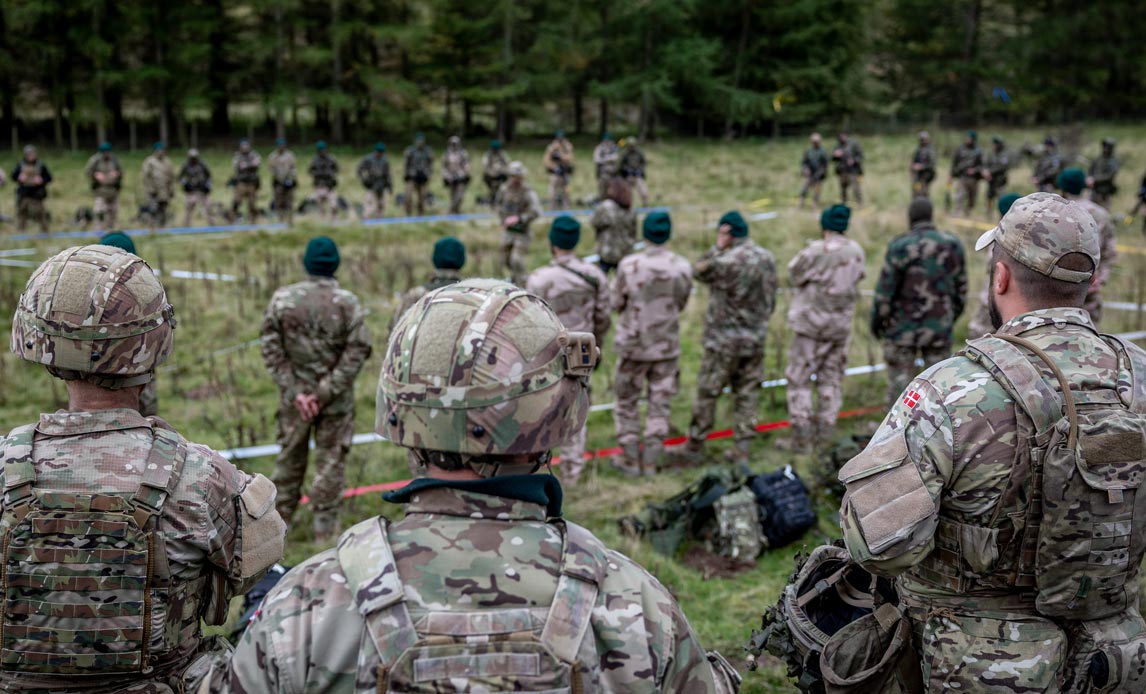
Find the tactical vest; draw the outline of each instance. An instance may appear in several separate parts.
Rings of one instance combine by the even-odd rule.
[[[1007,589],[1037,589],[1034,607],[1043,615],[1073,620],[1089,620],[1112,616],[1136,604],[1138,567],[1146,550],[1146,493],[1138,494],[1146,476],[1146,382],[1136,370],[1126,347],[1117,337],[1101,337],[1119,358],[1118,388],[1071,389],[1065,374],[1041,348],[1026,339],[999,334],[969,341],[964,355],[985,367],[1015,402],[1017,411],[1016,456],[1007,486],[990,519],[981,528],[941,517],[935,534],[936,548],[914,571],[920,578],[960,593],[974,586]],[[1056,391],[1034,366],[1028,353],[1045,363],[1055,375],[1061,391]],[[1010,523],[999,523],[1006,515]]]
[[[591,629],[591,616],[608,563],[603,545],[584,528],[557,520],[564,539],[561,572],[551,606],[538,637],[529,608],[508,605],[495,609],[464,611],[431,611],[415,624],[405,603],[405,592],[387,536],[389,520],[374,517],[349,529],[339,540],[337,557],[358,610],[379,656],[380,664],[372,671],[368,659],[360,657],[355,690],[358,694],[463,691],[522,692],[564,694],[596,691],[599,656]]]
[[[204,577],[188,582],[172,580],[167,565],[164,542],[158,527],[164,504],[179,480],[187,452],[185,443],[176,434],[154,427],[154,440],[137,491],[129,495],[53,491],[37,488],[33,452],[34,425],[17,428],[9,434],[4,453],[4,503],[0,521],[2,548],[0,568],[4,605],[0,625],[0,669],[13,673],[91,677],[145,675],[180,655],[194,652],[206,585]]]

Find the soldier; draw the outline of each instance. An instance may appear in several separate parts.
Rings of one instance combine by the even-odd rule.
[[[166,156],[166,148],[164,142],[160,141],[153,144],[153,153],[144,160],[141,171],[141,179],[150,218],[149,223],[152,228],[166,226],[168,207],[174,195],[174,187],[176,178],[174,169],[170,161]]]
[[[470,165],[467,151],[462,145],[460,138],[455,135],[448,138],[447,149],[444,155],[442,164],[443,184],[450,193],[450,214],[459,214],[464,200],[464,194],[470,180]]]
[[[853,189],[857,206],[863,206],[863,198],[861,184],[861,178],[863,174],[863,152],[858,142],[851,140],[847,132],[839,132],[837,147],[833,150],[832,159],[836,162],[835,169],[840,186],[842,204],[847,205],[847,195],[849,188]]]
[[[49,216],[44,206],[44,201],[47,196],[47,185],[53,181],[50,169],[39,160],[36,148],[30,144],[23,148],[23,157],[13,170],[11,177],[16,184],[17,216],[16,232],[23,232],[29,220],[37,222],[45,235],[49,232]]]
[[[639,140],[635,137],[628,137],[623,142],[623,148],[621,152],[619,165],[622,176],[626,179],[632,189],[640,195],[642,206],[647,206],[649,201],[649,194],[646,182],[646,176],[645,172],[646,164],[645,156],[639,147]]]
[[[405,211],[407,216],[413,215],[415,209],[413,199],[417,193],[417,215],[423,215],[425,207],[425,196],[428,182],[432,179],[433,153],[426,143],[423,133],[416,133],[414,144],[406,148],[404,155]]]
[[[793,293],[788,313],[788,324],[794,334],[789,348],[786,372],[787,383],[787,404],[791,428],[790,449],[800,452],[810,452],[814,442],[831,443],[842,399],[842,382],[845,369],[859,282],[865,277],[865,255],[859,244],[845,237],[850,217],[850,208],[837,204],[825,210],[821,216],[822,240],[814,241],[798,253],[788,265],[789,283]],[[818,407],[813,407],[813,373],[818,397]]]
[[[557,130],[552,141],[548,144],[544,152],[543,159],[545,169],[549,174],[550,181],[549,190],[549,198],[552,209],[558,210],[567,208],[570,204],[568,194],[569,178],[574,170],[574,149],[572,143],[566,138],[563,130]]]
[[[652,212],[643,221],[642,233],[649,245],[641,251],[625,257],[620,263],[612,292],[612,307],[618,314],[614,342],[617,359],[615,382],[616,404],[614,411],[617,439],[622,448],[622,455],[612,463],[624,474],[630,476],[655,474],[661,463],[664,441],[670,429],[671,402],[679,387],[680,316],[688,302],[692,287],[692,269],[687,260],[663,246],[671,237],[671,219],[666,212]],[[643,439],[643,453],[639,405],[639,398],[647,392],[647,411]]]
[[[509,165],[507,172],[509,179],[499,190],[495,198],[494,207],[499,217],[503,231],[500,245],[503,267],[509,271],[513,282],[519,286],[523,286],[526,279],[526,258],[530,243],[529,226],[541,213],[541,206],[537,195],[524,181],[527,172],[522,162],[514,161]]]
[[[260,183],[259,171],[261,164],[261,156],[253,150],[250,142],[246,139],[240,139],[238,151],[233,155],[232,161],[234,188],[234,196],[231,211],[232,217],[237,220],[243,203],[246,202],[247,208],[246,223],[256,223],[258,212],[257,200]]]
[[[279,219],[291,224],[293,220],[293,195],[297,184],[296,161],[294,153],[287,148],[287,144],[285,138],[277,138],[276,143],[276,149],[268,156],[268,164],[272,178],[273,198],[272,207]]]
[[[388,501],[407,504],[405,519],[392,523],[382,516],[370,518],[344,533],[337,546],[298,565],[274,588],[242,638],[225,678],[212,691],[277,693],[383,691],[634,691],[712,694],[717,674],[732,693],[739,679],[717,655],[712,666],[671,593],[630,559],[606,548],[588,531],[561,518],[559,483],[549,474],[528,475],[546,464],[550,451],[583,427],[589,407],[587,383],[597,355],[589,334],[569,334],[546,304],[521,289],[491,280],[466,280],[422,299],[398,324],[379,379],[377,431],[410,452],[428,475],[386,496]],[[516,378],[520,372],[544,375],[524,387]]]
[[[104,142],[99,145],[98,152],[89,159],[84,170],[85,176],[89,179],[94,198],[93,211],[102,229],[113,228],[117,225],[119,191],[122,185],[122,168],[118,159],[114,154],[110,143]]]
[[[1115,179],[1120,167],[1118,160],[1114,157],[1114,149],[1117,142],[1112,138],[1104,138],[1101,143],[1102,149],[1102,154],[1090,164],[1087,186],[1092,190],[1091,199],[1096,203],[1108,209],[1110,200],[1117,191]]]
[[[578,258],[574,250],[580,239],[581,225],[572,216],[562,215],[554,220],[549,231],[549,239],[553,258],[549,264],[534,271],[528,277],[526,289],[548,303],[567,330],[592,334],[597,344],[602,346],[611,323],[607,277],[599,268]],[[573,432],[561,450],[560,476],[563,483],[570,488],[576,484],[583,470],[587,428],[584,424],[579,431]]]
[[[888,374],[887,399],[889,406],[894,405],[907,383],[918,371],[915,365],[917,357],[922,359],[926,368],[948,357],[951,349],[953,325],[963,311],[966,292],[965,258],[962,243],[952,234],[936,229],[932,219],[933,210],[929,199],[917,198],[910,205],[908,211],[910,231],[895,238],[889,245],[876,289],[871,314],[871,330],[874,337],[883,341]]]
[[[1031,180],[1036,189],[1041,192],[1054,192],[1055,184],[1058,174],[1063,170],[1063,163],[1057,151],[1057,144],[1053,137],[1047,136],[1044,140],[1042,153],[1036,163]]]
[[[1086,175],[1080,168],[1070,168],[1060,173],[1056,180],[1056,184],[1063,198],[1076,203],[1093,218],[1097,226],[1099,236],[1100,260],[1093,273],[1083,307],[1089,313],[1092,323],[1097,327],[1101,324],[1103,303],[1101,293],[1102,289],[1108,282],[1117,257],[1116,242],[1116,230],[1110,213],[1102,206],[1084,196],[1086,185]]]
[[[1100,336],[1081,307],[1100,251],[1096,226],[1084,209],[1053,194],[1037,193],[1018,200],[997,226],[980,237],[975,249],[991,249],[991,310],[997,335],[969,343],[967,351],[923,372],[909,385],[863,453],[850,461],[839,474],[847,486],[840,521],[851,558],[879,575],[896,576],[900,605],[909,613],[926,691],[1045,692],[1142,691],[1140,662],[1146,625],[1138,611],[1138,577],[1144,551],[1142,510],[1132,498],[1141,482],[1142,374],[1146,372],[1146,353],[1134,345]]]
[[[179,175],[180,183],[185,193],[185,212],[183,224],[186,228],[191,225],[193,214],[196,208],[201,208],[206,216],[208,225],[214,225],[214,214],[210,204],[209,195],[212,188],[210,168],[201,159],[198,149],[192,148],[187,153],[187,160],[181,168]]]
[[[716,402],[724,387],[729,386],[732,392],[735,439],[734,460],[746,462],[755,430],[757,404],[763,373],[763,357],[768,321],[774,309],[777,278],[774,256],[748,238],[748,225],[739,212],[731,211],[722,216],[718,223],[716,244],[693,265],[693,278],[710,286],[711,293],[705,319],[702,339],[704,351],[697,378],[697,395],[693,405],[685,458],[694,462],[701,460],[704,441],[714,425]]]
[[[974,209],[977,197],[978,181],[983,169],[983,154],[977,143],[977,133],[972,130],[967,132],[965,142],[954,152],[949,176],[951,181],[956,181],[954,210],[956,214],[970,215]]]
[[[272,479],[279,491],[278,512],[289,525],[298,504],[307,467],[308,447],[313,430],[316,453],[316,469],[311,492],[315,542],[326,543],[339,533],[338,512],[344,486],[344,461],[353,437],[354,403],[353,384],[371,350],[370,337],[364,322],[364,314],[355,295],[340,287],[334,275],[341,261],[336,244],[325,235],[310,239],[303,260],[309,279],[276,290],[264,316],[261,337],[263,361],[281,392],[278,413],[278,442],[282,449],[276,460]]]
[[[508,177],[507,171],[510,161],[499,140],[495,139],[490,141],[490,147],[485,153],[482,160],[483,174],[483,180],[488,190],[488,203],[492,206],[498,190]]]
[[[599,267],[607,273],[616,268],[622,258],[631,252],[636,242],[637,214],[631,208],[631,190],[623,177],[615,176],[610,182],[604,199],[595,206],[590,221],[596,232],[596,249]]]
[[[985,155],[982,176],[987,182],[986,203],[988,216],[996,209],[996,199],[1007,186],[1009,169],[1011,165],[1010,155],[1006,149],[1004,140],[998,136],[992,136],[992,150]]]
[[[820,133],[813,133],[810,137],[810,147],[804,151],[801,161],[801,170],[803,178],[803,182],[800,192],[800,209],[803,209],[809,190],[812,191],[814,207],[819,208],[823,180],[826,178],[828,166],[828,155],[821,145],[822,139]]]
[[[386,148],[384,143],[379,142],[374,145],[374,151],[368,156],[363,158],[359,164],[356,171],[357,176],[366,190],[366,196],[363,208],[363,215],[367,220],[383,216],[385,208],[385,196],[387,192],[393,190],[391,173],[388,159],[385,153]]]
[[[144,385],[139,397],[139,413],[144,417],[158,416],[157,374],[153,374],[152,378]],[[118,248],[134,255],[138,255],[135,244],[131,238],[122,232],[112,232],[102,236],[99,240],[100,245]]]
[[[332,220],[338,217],[338,197],[335,189],[338,183],[337,176],[339,169],[337,161],[330,155],[325,141],[319,140],[316,144],[316,152],[308,167],[308,173],[312,178],[312,183],[314,187],[313,198],[318,204],[320,216],[327,216]]]
[[[912,183],[912,197],[929,197],[929,188],[936,175],[936,154],[931,145],[930,137],[928,131],[920,131],[918,135],[918,146],[913,154],[910,167]]]
[[[593,160],[595,167],[598,186],[598,201],[607,198],[610,181],[618,174],[619,149],[611,134],[607,132],[602,134],[601,142],[595,148],[593,152]]]
[[[220,626],[227,620],[230,597],[246,592],[283,553],[284,525],[274,509],[275,487],[264,477],[243,472],[208,447],[186,441],[163,419],[139,415],[141,390],[171,351],[175,322],[162,285],[141,258],[107,245],[68,248],[46,261],[31,275],[13,319],[11,349],[20,358],[43,366],[66,384],[68,409],[41,415],[37,424],[15,427],[0,443],[5,492],[0,505],[5,559],[5,608],[0,616],[5,664],[0,673],[0,690],[33,694],[95,692],[193,692],[212,662],[224,663],[230,649],[220,638],[203,638],[201,622]]]
[[[988,306],[989,301],[990,279],[989,275],[985,279],[983,288],[979,296],[979,307],[969,323],[968,332],[969,340],[985,335],[990,334],[993,330],[991,323]],[[998,201],[997,210],[1000,218],[1008,212],[1013,203],[1020,199],[1019,195],[1012,193],[1001,195]]]
[[[410,288],[402,296],[398,306],[391,317],[388,331],[392,332],[394,327],[405,312],[409,308],[426,294],[439,288],[453,284],[461,280],[460,272],[466,261],[466,248],[462,242],[452,236],[442,238],[435,242],[432,254],[433,276],[424,284]]]

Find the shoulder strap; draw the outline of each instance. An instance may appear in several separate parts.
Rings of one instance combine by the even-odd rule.
[[[555,266],[575,275],[590,285],[595,290],[599,289],[600,285],[598,278],[592,276],[577,270],[565,264],[557,263]]]
[[[568,664],[576,663],[581,644],[590,626],[592,614],[607,565],[604,545],[586,529],[575,524],[559,520],[554,523],[563,531],[564,547],[561,572],[554,598],[541,635],[541,641],[559,658]]]
[[[32,491],[36,476],[33,460],[33,447],[35,431],[35,425],[31,424],[18,427],[10,431],[4,442],[4,502],[9,508],[18,506],[32,495]]]
[[[160,427],[152,426],[153,443],[145,465],[140,485],[130,500],[137,526],[141,529],[145,529],[151,517],[159,515],[162,511],[164,503],[178,482],[187,453],[187,444],[179,435]]]
[[[1118,354],[1120,366],[1117,391],[1129,410],[1138,415],[1146,415],[1146,382],[1140,369],[1131,357],[1131,350],[1141,352],[1140,348],[1115,335],[1103,334],[1099,336]],[[1124,380],[1124,376],[1128,377],[1129,381]]]
[[[390,522],[383,517],[376,517],[355,525],[340,536],[337,551],[337,557],[358,610],[366,623],[369,634],[379,654],[382,669],[389,670],[403,653],[418,642],[418,636],[406,605],[403,587],[386,533]],[[371,681],[376,677],[381,681],[383,673],[371,673],[359,671],[358,682]],[[359,658],[360,671],[364,666],[364,659]]]

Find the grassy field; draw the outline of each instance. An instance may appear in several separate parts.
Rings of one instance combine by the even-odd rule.
[[[288,231],[136,236],[139,253],[169,277],[165,282],[179,319],[175,352],[158,377],[162,414],[189,438],[219,448],[273,443],[276,390],[262,366],[256,345],[262,312],[274,288],[303,277],[300,257],[307,238],[323,232],[341,245],[343,263],[338,279],[363,299],[376,348],[356,386],[357,432],[373,429],[375,387],[386,330],[398,294],[428,275],[431,242],[450,233],[469,246],[468,276],[497,276],[498,228],[490,221],[423,223],[365,227],[353,221],[331,226],[303,217]],[[729,208],[775,217],[750,222],[752,238],[772,250],[782,268],[807,241],[818,236],[818,213],[795,209],[802,139],[716,143],[687,141],[656,143],[647,147],[649,184],[656,204],[672,206],[675,251],[695,260],[713,241],[715,220]],[[616,519],[681,489],[696,473],[676,470],[642,482],[623,479],[603,461],[594,461],[580,486],[567,492],[566,514],[643,564],[676,594],[707,647],[720,649],[738,664],[744,663],[741,649],[765,606],[774,602],[792,567],[796,546],[766,553],[753,570],[725,580],[712,579],[619,534]],[[869,258],[865,290],[874,286],[886,242],[905,229],[910,188],[906,171],[914,140],[913,136],[858,137],[866,152],[865,206],[854,213],[850,235],[862,244]],[[63,385],[5,352],[0,358],[0,433],[66,404]],[[0,227],[0,333],[7,334],[15,303],[32,268],[5,266],[3,260],[39,261],[77,241],[71,238],[13,241],[11,225]],[[1117,136],[1124,167],[1114,208],[1119,219],[1133,204],[1133,194],[1146,161],[1146,128],[1095,127],[1071,131],[1082,154],[1096,155],[1102,136]],[[42,154],[56,176],[48,203],[59,229],[69,229],[73,210],[91,202],[81,170],[87,155],[47,151]],[[685,429],[700,356],[699,337],[708,294],[700,287],[684,315],[681,393],[674,404],[673,421],[678,432]],[[348,465],[348,486],[404,479],[408,474],[404,451],[386,444],[367,444],[353,448]],[[1138,221],[1118,228],[1125,247],[1106,293],[1106,301],[1142,301],[1146,276]],[[769,328],[765,378],[782,378],[789,331],[786,326],[787,298],[782,295]],[[880,349],[866,328],[870,300],[865,298],[858,307],[849,365],[880,363]],[[844,409],[882,405],[884,379],[878,374],[847,379]],[[791,463],[806,474],[814,461],[780,452],[765,435],[757,442],[753,468],[764,472]],[[941,201],[946,174],[941,172],[935,194],[940,225],[957,233],[969,246],[989,219],[981,205],[972,224],[944,218]],[[346,501],[343,513],[344,526],[375,513],[394,516],[399,510],[371,494]],[[309,541],[309,512],[303,508],[290,535],[286,560],[293,564],[322,548]],[[789,691],[781,665],[772,661],[759,672],[745,674],[745,692]],[[810,547],[837,536],[836,498],[819,497],[820,526],[804,539]],[[548,188],[540,164],[543,142],[510,148],[530,169],[529,181],[543,197]],[[593,142],[576,142],[581,163],[571,184],[574,197],[588,197],[595,188],[588,160]],[[599,412],[590,416],[589,445],[593,450],[614,445],[611,413]],[[138,204],[137,183],[142,154],[120,154],[127,174],[122,209]],[[1108,310],[1103,328],[1110,333],[1144,328],[1143,316],[1136,311]],[[226,188],[230,152],[204,151],[216,177],[216,200],[230,202]],[[782,388],[762,393],[758,420],[765,422],[786,418]],[[602,368],[593,376],[595,403],[611,402],[611,368]],[[970,255],[970,314],[984,280],[984,260]],[[547,262],[546,224],[534,225],[531,265]],[[961,133],[932,133],[946,168]],[[230,274],[233,282],[169,278],[177,270]],[[1029,193],[1030,162],[1022,162],[1011,176],[1014,192]],[[1004,131],[1012,147],[1041,141],[1043,131]],[[841,431],[869,430],[879,415],[841,421]],[[354,202],[362,197],[356,181],[344,174],[341,192]],[[245,469],[269,474],[273,460],[264,458],[240,462]],[[352,171],[360,153],[335,150],[344,172]],[[839,195],[833,176],[825,184],[825,202]],[[12,198],[5,194],[0,212],[14,213]],[[591,254],[592,233],[588,229],[580,251]],[[608,367],[615,360],[607,342],[603,354]],[[729,444],[721,441],[709,447],[716,456]],[[717,423],[730,426],[728,412],[722,409]],[[474,211],[472,186],[464,212]],[[30,249],[25,255],[2,255],[18,249]],[[967,315],[956,331],[963,338]],[[181,199],[174,219],[182,220]],[[435,187],[439,202],[448,197]]]

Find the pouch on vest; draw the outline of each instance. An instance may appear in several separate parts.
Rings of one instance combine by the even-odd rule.
[[[820,655],[820,666],[826,694],[869,694],[874,691],[883,694],[912,694],[923,691],[919,659],[912,645],[911,622],[899,608],[891,604],[882,604],[872,612],[848,624],[831,636]]]
[[[928,692],[951,691],[1017,691],[1034,692],[1057,691],[1060,667],[1066,654],[1067,638],[1063,630],[1049,620],[1034,615],[1017,619],[997,619],[980,615],[962,614],[942,609],[934,611],[923,625],[922,641],[923,680]]]
[[[583,643],[592,644],[591,617],[607,562],[603,546],[587,531],[573,524],[560,523],[565,541],[561,571],[553,602],[543,625],[534,625],[529,610],[516,606],[468,611],[430,612],[416,629],[406,604],[404,590],[386,534],[387,520],[375,517],[351,528],[339,540],[338,559],[357,607],[366,622],[370,640],[379,653],[380,666],[372,673],[362,657],[356,679],[358,691],[416,694],[435,694],[446,691],[533,692],[540,694],[570,694],[582,692],[582,670],[595,671],[599,664],[583,658]]]
[[[1118,615],[1102,619],[1072,624],[1070,646],[1066,664],[1063,690],[1071,692],[1119,693],[1136,694],[1146,691],[1146,623],[1135,605]]]
[[[9,434],[4,457],[4,507],[0,522],[3,539],[3,612],[0,630],[0,667],[7,671],[48,675],[122,675],[144,673],[152,662],[177,645],[183,620],[184,586],[162,585],[157,570],[162,549],[157,548],[156,519],[179,477],[187,449],[181,439],[165,430],[153,428],[153,443],[138,490],[128,498],[119,495],[54,492],[37,488],[33,454],[34,426],[18,428]]]

